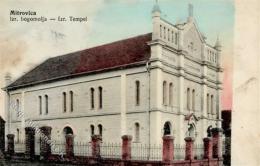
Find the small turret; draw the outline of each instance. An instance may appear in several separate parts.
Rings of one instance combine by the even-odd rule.
[[[193,15],[193,6],[194,5],[190,4],[188,6],[188,15],[189,13],[188,18],[188,22],[192,22],[194,20]]]
[[[156,0],[156,2],[153,8],[152,13],[153,30],[152,36],[152,40],[156,40],[160,38],[160,24],[161,16],[161,12],[158,2],[158,0]]]
[[[217,40],[214,47],[216,50],[221,51],[221,46],[222,48],[221,43],[219,39],[219,37],[217,37]]]
[[[152,12],[152,16],[155,17],[160,17],[161,12],[158,2],[158,0],[156,0],[156,2],[153,8]]]
[[[220,67],[221,67],[221,46],[222,48],[221,43],[219,39],[219,36],[218,36],[214,47],[217,51],[217,66]]]

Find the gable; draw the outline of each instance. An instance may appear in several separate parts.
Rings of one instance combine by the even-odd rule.
[[[189,55],[197,59],[201,59],[202,47],[202,43],[203,45],[204,40],[202,36],[198,30],[195,24],[193,23],[191,23],[184,27],[184,35],[183,40],[184,50],[188,52]]]

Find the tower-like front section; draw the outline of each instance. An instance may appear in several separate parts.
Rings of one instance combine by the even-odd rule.
[[[221,45],[218,39],[215,46],[211,46],[205,42],[206,38],[198,29],[193,13],[193,6],[190,4],[188,8],[188,16],[187,21],[181,24],[173,24],[161,17],[161,11],[157,2],[152,10],[152,21],[153,25],[152,40],[149,44],[151,47],[151,64],[150,68],[151,84],[151,114],[150,118],[151,126],[150,128],[151,132],[150,143],[160,143],[162,135],[174,135],[176,143],[184,143],[184,138],[188,136],[195,138],[195,142],[201,143],[202,138],[206,137],[208,128],[220,127],[220,93],[221,89],[220,74],[222,72],[220,64]]]

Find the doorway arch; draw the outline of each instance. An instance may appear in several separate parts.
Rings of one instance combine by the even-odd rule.
[[[163,134],[164,135],[172,135],[172,126],[170,122],[168,121],[164,123],[164,126],[163,131],[164,129]]]
[[[74,133],[71,127],[67,126],[63,129],[63,132],[65,140],[65,145],[66,155],[73,156],[74,154]]]
[[[64,136],[65,136],[69,134],[73,135],[74,133],[72,128],[68,126],[66,126],[66,128],[65,126],[63,130]]]

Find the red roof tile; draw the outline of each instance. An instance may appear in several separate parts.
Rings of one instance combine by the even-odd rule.
[[[91,73],[99,71],[105,71],[111,69],[122,67],[128,67],[134,64],[147,61],[150,57],[150,48],[147,44],[147,42],[151,41],[152,37],[151,33],[143,35],[123,40],[107,44],[76,52],[57,57],[51,58],[47,60],[32,70],[18,79],[6,88],[11,89],[21,87],[36,84],[42,82],[75,76],[83,74]]]

